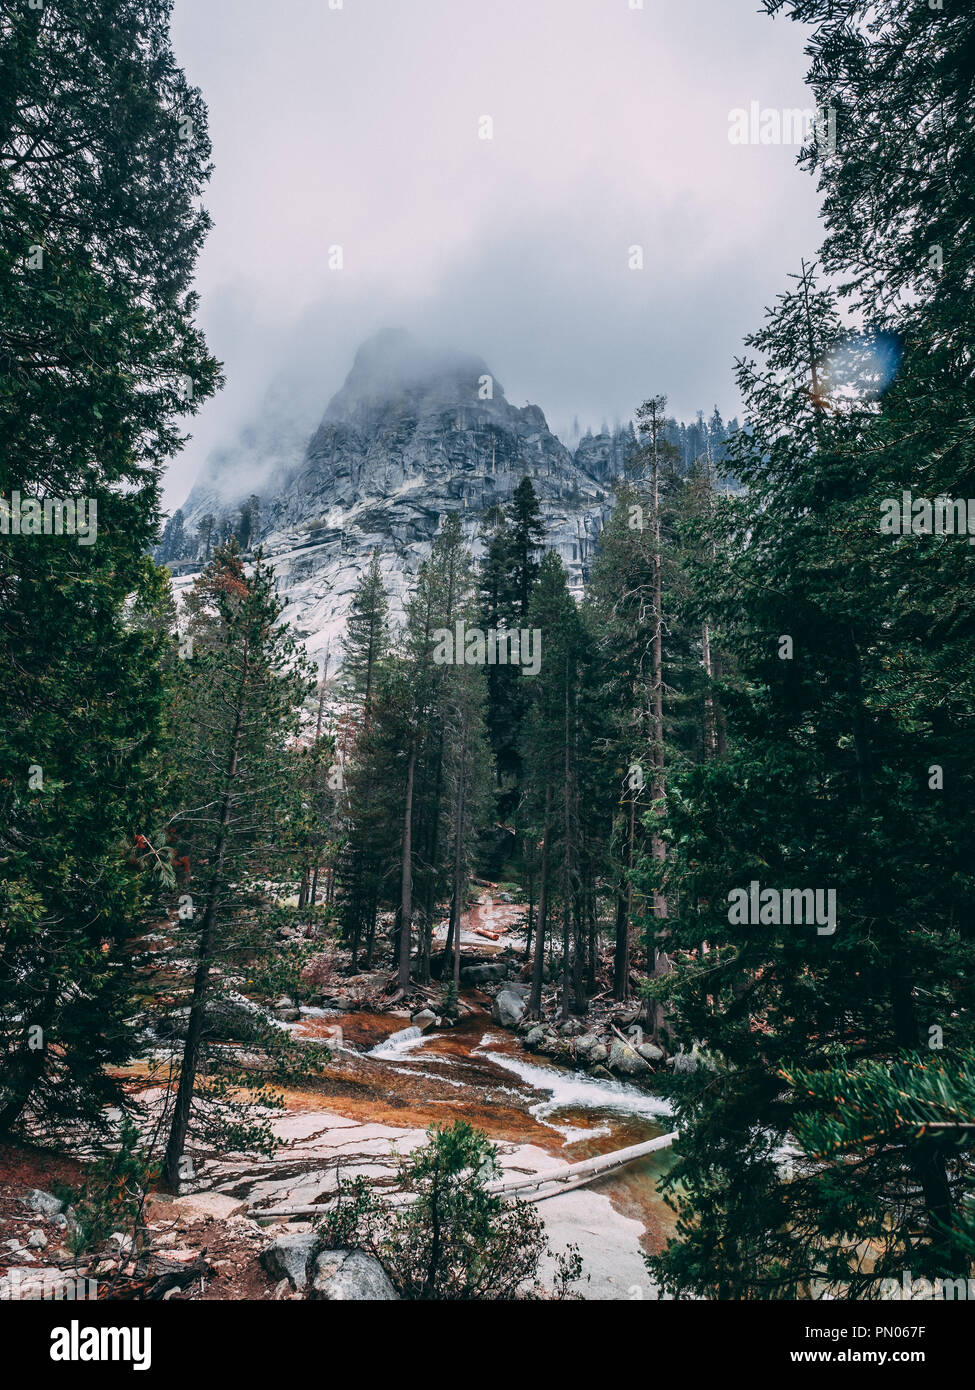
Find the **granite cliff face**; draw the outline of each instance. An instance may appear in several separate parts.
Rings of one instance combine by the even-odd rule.
[[[201,478],[183,510],[184,534],[191,536],[207,512],[235,517],[238,503],[249,493],[260,495],[260,533],[266,556],[273,563],[280,589],[289,599],[288,616],[315,659],[329,651],[333,671],[350,598],[373,549],[378,548],[395,616],[445,513],[457,510],[474,551],[484,511],[507,500],[523,477],[529,475],[540,500],[547,545],[561,554],[573,588],[580,592],[595,539],[611,501],[608,484],[614,470],[613,450],[588,445],[595,468],[581,467],[582,446],[575,458],[549,429],[542,411],[536,406],[514,407],[483,361],[469,355],[433,353],[399,330],[385,330],[361,346],[346,382],[333,399],[299,462],[288,465],[293,442],[268,448],[266,481],[243,488],[231,504],[234,455],[222,455],[218,479]],[[263,435],[259,427],[247,437],[247,467]],[[192,570],[184,558],[178,570]]]

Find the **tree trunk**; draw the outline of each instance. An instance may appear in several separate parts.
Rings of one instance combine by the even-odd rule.
[[[452,976],[455,993],[459,996],[460,978],[460,966],[462,950],[460,922],[464,881],[464,857],[463,850],[466,813],[466,797],[467,727],[466,722],[463,727],[454,817],[454,849],[451,879],[451,895],[447,937],[444,949],[444,972],[452,959]]]
[[[461,936],[461,900],[464,886],[463,859],[463,841],[466,810],[466,728],[461,763],[461,774],[458,779],[458,793],[456,819],[453,891],[451,907],[451,927],[454,937],[453,980],[455,992],[459,998],[462,947]]]
[[[627,866],[629,871],[626,879],[621,882],[617,898],[616,938],[614,957],[614,998],[621,1003],[629,997],[629,967],[630,927],[632,919],[632,873],[634,865],[635,841],[635,819],[636,789],[631,787],[629,814]]]
[[[568,896],[564,895],[562,922],[562,983],[561,1016],[563,1021],[568,1020],[570,1012],[570,907]]]
[[[378,910],[378,904],[373,900],[370,910],[369,923],[367,934],[366,945],[365,970],[372,970]]]
[[[613,977],[613,998],[620,1003],[628,998],[629,990],[629,924],[626,889],[625,884],[621,882],[617,889],[616,904],[615,939]]]
[[[530,1011],[533,1017],[539,1017],[541,1013],[541,1001],[544,971],[544,955],[546,928],[548,877],[548,856],[550,829],[549,822],[551,803],[551,786],[546,784],[544,825],[541,851],[540,880],[531,994],[530,999]]]
[[[654,587],[653,607],[654,619],[652,706],[652,722],[654,777],[652,789],[654,828],[651,838],[652,858],[660,865],[666,860],[665,844],[656,825],[662,815],[662,802],[666,792],[664,737],[662,633],[663,626],[661,533],[659,499],[659,469],[658,436],[655,428],[653,438]],[[660,969],[662,954],[655,942],[666,933],[660,930],[654,932],[648,946],[648,967],[652,958],[652,974],[656,975]],[[659,1003],[648,1004],[653,1039],[657,1041],[663,1015]],[[654,891],[654,916],[660,922],[668,917],[667,899],[660,891]],[[662,963],[669,967],[665,957]]]
[[[423,943],[420,965],[420,981],[427,985],[430,981],[430,960],[434,918],[436,905],[437,863],[440,845],[440,806],[443,788],[444,737],[441,731],[438,746],[435,782],[432,809],[432,824],[427,853],[428,869],[425,888],[425,909]]]
[[[585,935],[583,921],[581,890],[577,885],[572,893],[573,953],[573,1009],[576,1014],[584,1016],[587,1012],[587,999],[585,987]]]
[[[408,990],[410,979],[410,956],[412,940],[412,821],[415,770],[417,755],[417,743],[414,737],[410,748],[405,799],[402,858],[400,930],[399,949],[398,988]]]
[[[705,761],[709,761],[714,757],[717,747],[717,735],[713,693],[711,689],[714,674],[711,651],[709,623],[705,621],[702,625],[701,633],[702,649],[702,660],[707,680],[704,702],[703,748]]]
[[[595,898],[595,887],[589,875],[584,898],[588,925],[587,978],[586,983],[587,991],[590,995],[595,993],[597,982],[598,958],[598,929]]]
[[[172,1123],[163,1166],[164,1179],[171,1190],[178,1193],[180,1181],[180,1168],[185,1146],[198,1066],[211,964],[211,955],[217,922],[217,902],[220,890],[228,834],[233,788],[237,776],[243,717],[244,696],[249,675],[249,647],[245,645],[243,670],[237,702],[214,858],[214,869],[207,892],[192,997]]]

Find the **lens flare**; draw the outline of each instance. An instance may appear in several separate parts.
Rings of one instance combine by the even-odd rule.
[[[849,334],[822,359],[819,365],[820,396],[825,404],[880,399],[896,377],[903,355],[903,346],[899,336],[887,331],[871,330]]]

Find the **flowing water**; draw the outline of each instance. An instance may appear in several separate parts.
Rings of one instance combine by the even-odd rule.
[[[526,1053],[517,1036],[494,1025],[481,996],[471,991],[464,998],[475,1010],[454,1026],[424,1034],[410,1024],[409,1015],[360,1011],[345,1014],[305,1007],[298,1022],[278,1025],[300,1038],[328,1042],[332,1059],[319,1073],[283,1091],[284,1111],[267,1117],[280,1142],[271,1159],[193,1148],[199,1187],[241,1198],[270,1221],[311,1217],[292,1209],[326,1205],[339,1180],[359,1174],[380,1187],[396,1187],[398,1159],[425,1141],[428,1128],[464,1119],[496,1142],[502,1167],[508,1175],[535,1175],[651,1140],[672,1128],[668,1103],[633,1083],[590,1075]],[[659,1180],[674,1161],[673,1149],[664,1149],[582,1187],[537,1204],[554,1249],[577,1243],[590,1276],[588,1298],[653,1297],[641,1254],[659,1251],[673,1229],[673,1217],[659,1193]],[[481,921],[492,929],[512,930],[521,909],[481,903]]]
[[[292,1026],[299,1036],[332,1040],[332,1060],[318,1076],[284,1093],[286,1109],[272,1121],[282,1144],[271,1159],[239,1154],[199,1155],[201,1185],[245,1200],[269,1219],[293,1219],[292,1208],[322,1205],[341,1178],[362,1175],[381,1188],[396,1186],[398,1159],[422,1142],[429,1126],[463,1119],[482,1130],[498,1145],[502,1167],[510,1175],[541,1173],[648,1140],[670,1129],[668,1104],[629,1082],[596,1078],[525,1055],[516,1036],[499,1029],[485,1011],[467,1017],[455,1027],[421,1035],[405,1018],[363,1012],[341,1015],[314,1010]],[[664,1150],[584,1187],[537,1204],[554,1251],[577,1243],[589,1278],[584,1297],[605,1298],[654,1298],[641,1254],[659,1250],[673,1226],[656,1184],[673,1159],[672,1150]],[[551,1273],[551,1259],[543,1264],[543,1277]]]

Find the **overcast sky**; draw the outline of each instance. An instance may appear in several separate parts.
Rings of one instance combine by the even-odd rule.
[[[342,382],[359,342],[384,324],[401,325],[426,340],[482,355],[515,404],[538,403],[557,432],[628,417],[647,394],[665,392],[675,415],[737,410],[732,359],[803,256],[815,255],[820,238],[815,181],[796,167],[794,147],[729,144],[729,112],[757,100],[762,108],[810,107],[801,28],[783,17],[771,20],[750,0],[615,0],[346,0],[334,10],[328,0],[175,0],[175,55],[208,102],[215,170],[206,201],[216,223],[199,263],[200,321],[213,352],[226,364],[228,387],[190,424],[194,437],[170,470],[165,501],[179,506],[210,449],[231,442],[277,376],[294,383],[299,410],[315,421]],[[344,269],[328,269],[329,246],[343,249]],[[633,245],[645,248],[642,272],[627,265]],[[493,120],[493,139],[479,139],[484,115]]]

